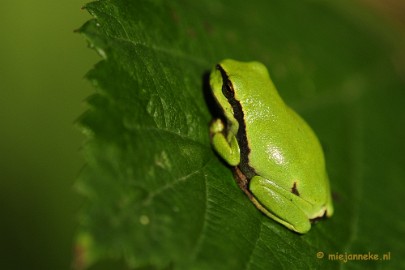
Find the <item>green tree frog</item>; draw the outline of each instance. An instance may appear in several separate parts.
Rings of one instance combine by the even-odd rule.
[[[284,103],[272,82],[265,66],[258,62],[239,62],[234,60],[226,59],[215,66],[210,75],[210,84],[213,95],[223,113],[223,118],[214,119],[210,127],[210,134],[213,147],[216,151],[234,170],[235,177],[240,187],[259,210],[269,217],[282,224],[291,230],[303,234],[309,231],[311,227],[311,222],[333,214],[333,208],[329,181],[326,170],[323,152],[317,137],[309,126],[300,116]]]

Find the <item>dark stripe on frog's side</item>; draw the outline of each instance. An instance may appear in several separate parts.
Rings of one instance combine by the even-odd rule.
[[[297,187],[297,182],[294,182],[293,185],[292,189],[291,187],[291,192],[296,195],[299,196],[300,196],[300,192],[299,194]]]
[[[245,176],[250,180],[253,176],[257,175],[255,171],[249,164],[249,157],[250,150],[247,139],[246,132],[246,126],[244,118],[244,113],[241,106],[240,101],[236,100],[234,93],[234,89],[232,83],[228,78],[228,76],[223,68],[219,65],[217,65],[217,68],[221,73],[223,81],[222,90],[223,93],[232,107],[233,109],[235,119],[238,121],[239,127],[237,134],[237,140],[239,144],[241,160],[238,166]]]

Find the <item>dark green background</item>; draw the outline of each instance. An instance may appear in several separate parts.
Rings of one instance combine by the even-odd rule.
[[[78,0],[61,0],[23,1],[1,0],[0,5],[0,153],[0,269],[70,269],[73,237],[76,228],[76,215],[82,199],[73,190],[73,184],[84,161],[80,153],[83,137],[74,125],[76,118],[87,108],[83,101],[93,90],[89,82],[82,78],[99,58],[93,51],[89,50],[83,37],[72,32],[90,18],[89,14],[81,8],[86,1]]]

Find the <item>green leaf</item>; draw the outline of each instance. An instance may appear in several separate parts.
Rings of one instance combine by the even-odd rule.
[[[400,207],[404,187],[405,117],[403,106],[405,95],[403,80],[391,60],[397,51],[378,30],[379,21],[327,1],[216,1],[102,0],[85,5],[94,18],[79,30],[103,59],[87,75],[98,91],[88,99],[90,108],[79,120],[88,137],[84,150],[87,163],[76,186],[86,199],[80,219],[76,259],[77,269],[96,263],[100,267],[105,260],[119,261],[128,268],[159,269],[356,269],[365,267],[376,269],[397,269],[405,267],[400,257],[404,249],[405,219]],[[298,235],[262,215],[237,186],[230,170],[214,153],[210,146],[208,127],[214,109],[208,93],[206,75],[213,65],[224,58],[232,58],[243,61],[257,60],[266,64],[282,97],[310,123],[323,144],[334,197],[335,213],[332,218],[315,224],[307,235]],[[378,254],[380,259],[389,252],[390,260],[351,260],[353,254]],[[330,257],[350,255],[347,262]]]

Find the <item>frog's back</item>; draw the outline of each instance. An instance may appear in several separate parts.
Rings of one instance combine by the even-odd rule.
[[[248,165],[254,169],[255,173],[275,182],[283,188],[290,191],[293,187],[293,182],[303,198],[307,192],[311,193],[310,197],[322,199],[328,191],[324,190],[323,182],[327,180],[323,154],[319,141],[312,130],[304,120],[284,103],[273,84],[266,69],[262,64],[254,62],[241,65],[240,72],[236,70],[228,75],[233,84],[235,91],[235,98],[243,109],[243,124],[240,128],[246,133],[248,152]],[[315,195],[311,187],[319,182],[320,188],[315,190]]]

